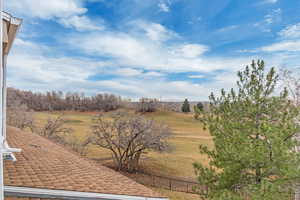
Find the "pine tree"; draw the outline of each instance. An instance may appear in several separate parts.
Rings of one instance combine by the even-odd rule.
[[[190,112],[190,105],[188,99],[185,99],[185,100],[182,106],[182,112],[186,113]]]
[[[199,102],[199,104],[198,102],[196,106],[198,110],[203,111],[204,107],[203,103],[201,102]]]
[[[198,104],[194,106],[194,118],[197,119],[198,119],[201,113],[202,111],[203,113],[204,108],[204,104],[203,106],[202,102],[198,102],[200,103],[196,103]]]
[[[210,101],[210,109],[201,113],[200,120],[209,131],[213,138],[214,144],[214,148],[203,145],[200,146],[200,152],[208,157],[209,161],[209,165],[205,165],[198,163],[194,164],[200,185],[204,185],[209,189],[200,195],[203,197],[212,200],[223,200],[227,199],[238,200],[248,199],[255,200],[282,200],[289,199],[295,183],[300,175],[300,154],[294,150],[300,143],[293,138],[300,130],[298,125],[295,120],[298,115],[298,109],[287,98],[287,92],[285,88],[279,95],[275,96],[274,91],[276,84],[278,80],[278,76],[272,67],[268,73],[265,72],[264,62],[259,60],[256,64],[254,60],[249,68],[248,65],[245,70],[238,73],[237,91],[233,89],[228,93],[223,90],[218,98],[213,94],[209,97]]]

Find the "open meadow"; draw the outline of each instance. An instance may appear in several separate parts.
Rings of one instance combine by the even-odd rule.
[[[203,130],[199,121],[195,120],[192,114],[187,114],[172,112],[159,111],[152,113],[146,113],[142,115],[148,118],[167,124],[172,129],[172,136],[169,140],[172,147],[172,151],[167,153],[162,153],[150,152],[144,156],[141,162],[141,169],[148,173],[175,178],[190,180],[194,180],[196,178],[192,164],[195,162],[207,163],[207,158],[199,153],[198,148],[200,144],[205,144],[211,146],[213,145],[212,140],[208,132]],[[83,141],[86,136],[88,135],[92,121],[93,116],[98,114],[95,112],[74,112],[68,111],[63,113],[64,117],[67,121],[67,127],[74,129],[74,138],[79,141]],[[112,163],[110,159],[111,155],[108,150],[94,146],[90,146],[87,151],[87,157],[93,159],[100,160],[105,164]],[[182,200],[199,199],[200,196],[191,194],[171,191],[168,190],[155,188],[155,190],[167,196],[172,200]],[[49,117],[53,117],[63,114],[60,112],[36,112],[35,115],[36,122],[38,126],[42,126]],[[114,112],[109,112],[105,114],[108,118]]]
[[[141,163],[142,169],[149,173],[153,173],[159,175],[191,179],[195,178],[194,170],[192,164],[195,162],[207,162],[205,157],[199,154],[198,148],[199,144],[204,144],[212,146],[212,141],[208,132],[203,130],[199,121],[195,120],[192,114],[188,114],[158,111],[158,112],[144,114],[145,117],[154,119],[160,122],[166,123],[171,129],[173,134],[169,141],[172,147],[172,151],[167,153],[162,153],[150,152],[143,158]],[[64,117],[67,121],[67,127],[73,128],[74,132],[75,138],[81,141],[86,137],[90,130],[92,119],[97,113],[91,112],[64,112]],[[87,157],[94,159],[105,160],[110,157],[110,153],[108,150],[98,147],[92,146],[87,149]],[[35,117],[38,125],[42,126],[49,117],[54,117],[63,113],[57,112],[36,112]],[[105,113],[108,117],[112,112]]]
[[[159,175],[176,177],[192,179],[195,178],[194,170],[192,164],[195,162],[207,162],[206,158],[201,155],[198,150],[199,144],[204,144],[212,146],[212,141],[208,132],[203,130],[199,121],[195,120],[192,114],[188,114],[160,111],[144,114],[145,117],[154,119],[167,124],[171,129],[173,134],[169,141],[172,147],[172,151],[167,153],[162,153],[150,152],[144,156],[141,163],[142,169],[149,173]],[[75,138],[81,141],[86,137],[90,130],[91,122],[92,118],[98,113],[90,112],[64,112],[64,117],[67,121],[67,126],[74,129]],[[89,158],[103,160],[110,157],[110,153],[108,150],[94,146],[90,146],[87,151],[87,155]],[[38,125],[42,125],[45,122],[47,118],[63,114],[58,112],[36,112],[35,117]],[[109,112],[104,115],[110,116],[113,112]]]

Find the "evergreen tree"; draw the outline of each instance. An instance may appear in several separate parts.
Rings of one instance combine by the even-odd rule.
[[[202,111],[203,113],[204,108],[204,104],[203,106],[202,102],[198,102],[200,103],[196,103],[198,104],[194,106],[194,118],[197,119],[198,119],[201,113]]]
[[[198,102],[196,106],[199,111],[203,111],[204,107],[203,103],[201,102],[199,102],[199,104]]]
[[[185,100],[182,106],[182,112],[186,113],[190,112],[190,105],[188,99],[185,99]]]
[[[265,71],[264,62],[259,60],[256,64],[254,60],[249,68],[248,65],[244,71],[238,73],[237,91],[233,89],[228,93],[223,90],[218,98],[213,93],[210,97],[210,110],[201,112],[200,120],[204,125],[209,130],[214,142],[214,148],[203,145],[200,146],[200,152],[208,157],[209,161],[209,165],[205,165],[198,163],[194,164],[200,185],[205,185],[209,189],[205,192],[201,193],[202,197],[212,200],[241,200],[245,199],[258,200],[280,200],[291,199],[291,194],[296,182],[300,176],[300,154],[295,149],[300,143],[293,138],[299,131],[299,127],[295,120],[298,115],[298,109],[287,98],[287,92],[285,88],[278,96],[274,96],[274,89],[278,80],[278,76],[273,67],[267,74]]]

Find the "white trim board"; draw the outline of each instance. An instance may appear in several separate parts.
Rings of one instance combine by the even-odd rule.
[[[14,17],[10,14],[6,12],[2,11],[2,16],[4,20],[8,21],[12,24],[16,25],[20,25],[22,23],[22,19],[15,17]]]
[[[23,187],[5,186],[4,188],[5,196],[24,197],[50,198],[54,198],[70,200],[124,200],[168,200],[168,198],[156,197],[158,198],[152,197],[145,197],[133,196],[123,195],[105,194],[101,193],[79,192],[75,191],[59,190],[45,189],[33,188]]]

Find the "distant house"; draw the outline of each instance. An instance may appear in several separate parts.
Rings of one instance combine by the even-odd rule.
[[[21,148],[22,152],[14,154],[17,160],[16,162],[5,160],[4,167],[4,171],[5,199],[9,200],[48,199],[61,199],[100,200],[167,200],[167,198],[136,182],[110,169],[81,157],[59,145],[45,138],[33,133],[23,132],[18,129],[9,127],[7,135],[9,145]]]

